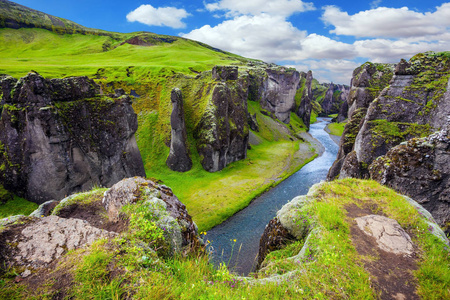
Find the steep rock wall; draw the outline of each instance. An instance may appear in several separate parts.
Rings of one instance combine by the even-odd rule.
[[[450,94],[446,92],[450,77],[450,59],[445,55],[421,54],[414,57],[408,62],[403,60],[397,65],[394,76],[390,82],[389,87],[380,93],[377,99],[370,104],[362,125],[355,140],[354,149],[359,165],[359,170],[355,173],[348,173],[344,167],[340,175],[355,177],[367,177],[367,167],[379,156],[386,154],[389,149],[412,138],[426,136],[445,125],[446,119],[450,112]]]
[[[321,103],[321,106],[323,110],[323,115],[327,116],[333,114],[339,113],[340,109],[344,102],[346,102],[350,91],[350,87],[343,85],[339,85],[331,83],[332,84],[324,84],[324,86],[329,86],[325,94],[324,98]]]
[[[378,157],[369,167],[371,178],[413,198],[431,213],[439,225],[445,229],[447,234],[450,233],[450,123],[448,123],[444,129],[429,136],[424,138],[415,138],[390,149],[386,155]]]
[[[222,169],[232,162],[246,158],[249,131],[247,119],[248,113],[247,107],[248,89],[248,81],[246,77],[238,78],[234,75],[236,73],[226,71],[227,67],[222,67],[223,71],[216,71],[216,74],[230,74],[230,77],[217,77],[216,80],[221,80],[214,87],[205,111],[199,124],[196,129],[197,147],[198,152],[201,158],[201,163],[204,169],[210,172],[215,172]]]
[[[134,134],[137,129],[137,118],[131,106],[131,99],[125,95],[116,99],[98,96],[98,86],[86,77],[79,77],[47,80],[35,73],[30,73],[18,81],[12,89],[3,89],[3,109],[0,124],[0,181],[8,189],[36,203],[42,203],[51,199],[61,199],[70,194],[89,189],[95,185],[110,186],[125,177],[140,175],[144,176],[145,172]]]
[[[287,124],[290,122],[290,113],[294,111],[296,107],[295,102],[295,97],[300,80],[300,73],[292,69],[282,67],[274,68],[258,69],[250,70],[249,75],[249,100],[255,101],[259,101],[262,108],[274,114],[277,119]]]
[[[393,75],[393,71],[394,65],[386,64],[378,64],[366,63],[354,70],[351,82],[351,87],[347,98],[348,116],[348,122],[345,127],[342,137],[340,141],[339,150],[336,160],[328,173],[327,179],[331,180],[339,177],[344,162],[348,154],[352,152],[356,137],[361,127],[369,105],[388,84]]]
[[[312,82],[313,78],[312,71],[308,71],[306,75],[305,87],[304,87],[299,106],[296,113],[302,120],[304,124],[307,128],[309,131],[310,126],[310,122],[312,106],[313,97],[312,88]]]

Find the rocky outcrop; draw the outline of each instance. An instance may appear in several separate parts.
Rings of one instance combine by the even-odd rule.
[[[346,102],[350,91],[350,87],[343,85],[339,85],[331,83],[332,84],[322,84],[328,88],[321,103],[322,111],[322,115],[327,116],[331,114],[335,114],[339,112],[344,102]]]
[[[112,188],[105,192],[102,202],[108,215],[109,221],[119,221],[121,214],[121,209],[126,205],[139,203],[147,208],[147,210],[152,212],[157,226],[165,231],[165,235],[170,244],[172,253],[181,251],[182,247],[195,244],[198,240],[197,235],[197,227],[188,213],[185,205],[179,201],[170,188],[140,177],[135,177],[122,180],[113,186]]]
[[[379,248],[387,252],[408,256],[413,255],[414,247],[410,237],[406,231],[399,225],[397,221],[380,215],[366,215],[366,216],[355,218],[355,221],[360,230],[362,231],[367,235],[374,238],[377,243]]]
[[[348,154],[352,152],[356,137],[363,123],[369,105],[388,84],[393,75],[393,71],[394,65],[366,63],[354,70],[351,82],[351,87],[347,98],[348,116],[348,122],[345,127],[342,137],[340,141],[338,154],[336,160],[333,164],[326,179],[331,180],[339,177],[345,160]],[[352,168],[359,168],[358,164]],[[348,160],[346,164],[350,164]]]
[[[205,111],[202,116],[199,124],[196,129],[195,135],[197,139],[197,149],[201,159],[201,163],[204,169],[210,172],[215,172],[220,170],[232,162],[246,158],[249,131],[248,127],[247,116],[248,112],[247,108],[248,86],[247,78],[240,78],[237,80],[229,80],[225,82],[220,82],[215,85]]]
[[[356,155],[361,171],[358,177],[368,177],[368,166],[379,156],[386,154],[389,149],[405,141],[415,137],[423,137],[440,128],[446,124],[447,117],[450,113],[450,94],[447,90],[450,74],[450,59],[444,54],[437,54],[428,53],[416,55],[408,62],[402,61],[397,67],[388,87],[379,94],[376,100],[370,104],[360,129],[356,137],[353,149]]]
[[[412,139],[408,141],[390,149],[386,155],[379,157],[370,165],[369,169],[371,178],[413,198],[429,211],[440,225],[449,233],[450,229],[450,128],[448,124],[444,129],[425,138],[416,139]]]
[[[272,67],[263,69],[259,68],[251,69],[248,76],[249,84],[248,88],[249,92],[248,99],[252,101],[256,101],[260,103],[262,109],[267,110],[269,113],[274,114],[277,119],[287,124],[290,122],[290,113],[295,111],[296,107],[295,98],[300,81],[300,73],[294,69],[282,67]]]
[[[313,97],[312,88],[312,82],[313,78],[312,71],[308,71],[307,75],[306,73],[306,78],[305,85],[299,106],[296,113],[302,120],[304,124],[307,128],[309,131],[310,126],[310,122],[312,106]]]
[[[181,92],[178,88],[174,88],[171,93],[172,110],[171,119],[171,135],[170,152],[166,162],[167,166],[172,170],[176,171],[183,172],[190,170],[192,166],[192,161],[189,155],[189,151],[187,143],[187,137],[185,119],[184,117],[183,100]]]
[[[223,81],[232,80],[237,80],[239,76],[238,67],[234,66],[214,66],[212,70],[212,78],[215,80]]]
[[[0,273],[11,266],[18,270],[29,270],[21,277],[27,277],[29,273],[45,267],[59,259],[70,250],[87,247],[100,238],[105,238],[109,239],[120,236],[125,240],[130,238],[137,245],[135,249],[142,248],[143,253],[150,253],[164,249],[163,255],[173,255],[187,249],[196,249],[201,245],[196,226],[185,207],[172,192],[170,188],[140,177],[135,177],[122,180],[106,191],[102,189],[72,195],[59,202],[50,216],[27,217],[23,216],[10,217],[0,221]],[[147,239],[140,233],[155,225],[152,233],[160,232],[163,237],[155,250],[151,247],[155,241]],[[136,215],[140,218],[140,222],[136,222]],[[128,205],[128,210],[123,207]]]
[[[71,219],[61,218],[57,216],[49,216],[40,219],[32,218],[21,220],[26,224],[18,225],[13,225],[8,227],[0,233],[2,244],[0,254],[1,268],[15,266],[20,266],[33,269],[44,267],[60,257],[69,250],[73,250],[81,247],[90,245],[96,240],[100,238],[112,238],[118,234],[96,228],[84,221],[77,219]]]
[[[134,134],[137,129],[137,118],[131,106],[131,100],[127,95],[115,99],[98,95],[98,86],[86,77],[78,77],[48,80],[36,73],[30,73],[11,87],[14,80],[7,78],[1,81],[4,102],[0,125],[0,181],[7,189],[36,203],[42,203],[52,199],[58,200],[69,194],[90,189],[93,185],[110,186],[125,177],[145,174],[144,168]]]
[[[315,185],[306,196],[299,196],[293,199],[282,207],[277,213],[275,218],[271,220],[265,229],[260,239],[260,243],[258,257],[258,267],[260,266],[269,252],[280,249],[290,241],[305,239],[312,229],[310,216],[305,213],[306,206],[314,200],[312,196],[318,185]]]
[[[282,68],[278,69],[265,69],[268,77],[264,84],[264,93],[262,101],[260,103],[262,108],[274,113],[279,120],[287,124],[290,120],[290,114],[295,108],[295,97],[300,79],[300,73],[291,69]]]

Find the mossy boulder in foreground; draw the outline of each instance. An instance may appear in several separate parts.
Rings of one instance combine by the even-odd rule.
[[[407,299],[448,299],[450,279],[448,241],[430,215],[414,201],[372,181],[348,179],[315,185],[306,196],[298,197],[278,211],[276,220],[290,236],[277,251],[274,246],[265,258],[261,269],[249,277],[237,277],[223,265],[216,270],[210,263],[204,248],[198,242],[198,236],[193,232],[186,246],[174,252],[170,250],[182,234],[179,230],[191,223],[186,219],[187,213],[171,194],[168,188],[142,178],[130,178],[120,182],[109,190],[103,189],[72,196],[61,202],[51,217],[83,219],[87,225],[119,234],[115,237],[98,240],[92,244],[65,253],[45,268],[32,268],[27,265],[12,265],[0,275],[0,298],[70,298],[77,299],[113,297],[131,299],[146,299],[150,297],[164,299],[266,299],[380,299],[400,298]],[[358,227],[357,220],[368,215],[377,220],[388,218],[395,229],[402,227],[398,236],[409,236],[410,242],[407,253],[394,253],[381,249],[373,238]],[[6,249],[16,248],[18,244],[11,241],[13,236],[20,236],[22,228],[34,222],[42,222],[49,217],[29,221],[25,219],[2,228],[1,253],[5,259]],[[378,227],[391,236],[391,229],[382,222],[382,227],[376,225],[371,232],[376,234]]]

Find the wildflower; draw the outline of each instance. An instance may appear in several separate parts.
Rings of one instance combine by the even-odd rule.
[[[236,239],[233,239],[233,242],[236,242]]]

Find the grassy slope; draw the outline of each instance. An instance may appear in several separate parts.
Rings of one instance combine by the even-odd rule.
[[[330,134],[338,136],[342,136],[344,129],[345,126],[347,122],[342,122],[340,123],[331,123],[327,126],[328,130],[329,128]]]
[[[289,128],[261,114],[259,105],[253,102],[248,104],[252,113],[256,113],[261,126],[261,132],[257,134],[262,143],[250,149],[246,160],[232,164],[222,171],[214,174],[208,173],[201,168],[193,133],[205,108],[214,85],[210,72],[206,72],[196,79],[197,73],[211,70],[214,65],[241,65],[241,70],[245,70],[247,59],[228,53],[213,50],[199,43],[180,38],[171,43],[158,41],[158,36],[151,33],[115,34],[114,38],[108,36],[69,34],[59,35],[43,29],[0,29],[0,73],[5,73],[18,78],[25,75],[32,69],[49,78],[85,75],[95,79],[102,87],[104,92],[111,92],[116,88],[123,88],[127,93],[133,90],[141,96],[135,99],[133,106],[138,116],[139,129],[136,135],[139,148],[144,161],[147,176],[162,180],[175,191],[181,201],[185,203],[202,231],[211,228],[247,205],[254,196],[259,194],[276,182],[297,170],[314,156],[313,150],[297,141],[292,142],[295,132],[305,130],[302,123],[294,114]],[[164,164],[169,152],[171,103],[170,94],[173,87],[180,87],[183,93],[190,151],[195,165],[192,170],[184,174],[171,171]],[[120,43],[134,36],[142,36],[156,41],[154,46],[148,47]],[[110,51],[103,51],[103,45],[107,42],[111,44]],[[303,155],[295,153],[301,148]]]
[[[423,299],[450,299],[450,258],[443,244],[429,232],[428,225],[415,209],[400,195],[376,182],[353,179],[346,179],[323,184],[315,193],[316,202],[291,217],[306,221],[320,228],[320,237],[311,239],[308,258],[301,260],[288,258],[298,254],[305,241],[294,241],[283,249],[272,252],[267,256],[264,269],[255,275],[259,278],[272,278],[276,280],[261,284],[251,278],[236,277],[224,266],[214,269],[204,254],[194,252],[187,256],[167,258],[157,256],[143,246],[140,239],[134,231],[111,242],[99,241],[90,247],[69,252],[54,270],[45,270],[46,284],[30,289],[23,285],[14,282],[16,269],[11,269],[0,277],[0,299],[49,299],[62,293],[75,299],[117,299],[131,297],[135,299],[147,299],[149,294],[156,299],[378,299],[378,293],[374,288],[373,279],[364,267],[364,263],[372,263],[380,258],[371,255],[365,256],[359,255],[351,238],[350,228],[355,221],[346,215],[347,205],[355,205],[397,220],[401,226],[411,233],[412,240],[417,245],[418,269],[412,273],[418,280],[417,294]],[[290,272],[294,276],[279,277]],[[65,278],[64,282],[58,283],[57,278]],[[70,284],[71,277],[75,281]],[[247,284],[247,279],[253,283]]]

